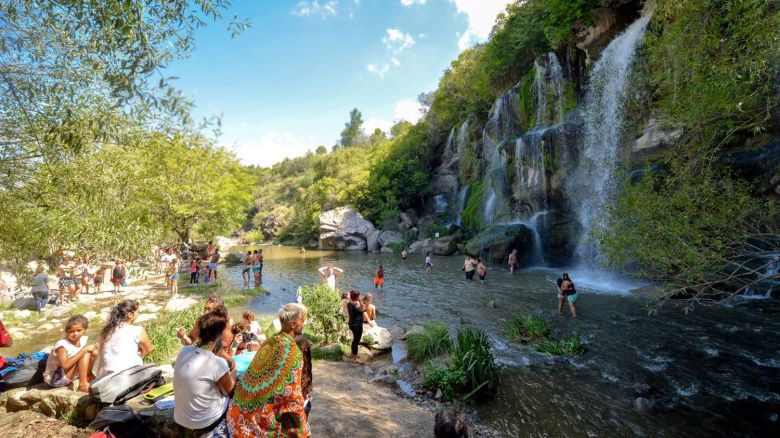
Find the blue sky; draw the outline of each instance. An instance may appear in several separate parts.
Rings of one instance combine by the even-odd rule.
[[[167,72],[178,77],[177,86],[196,102],[195,118],[223,115],[223,133],[218,142],[234,151],[244,164],[270,165],[287,157],[300,156],[322,144],[330,148],[338,138],[352,108],[356,107],[363,113],[364,128],[372,132],[375,127],[386,129],[400,118],[415,122],[420,115],[415,99],[419,92],[434,90],[442,73],[463,48],[486,38],[498,12],[504,9],[507,0],[237,0],[225,15],[228,19],[235,14],[250,20],[252,27],[232,40],[225,28],[227,22],[218,22],[198,31],[195,52],[187,59],[171,65]]]

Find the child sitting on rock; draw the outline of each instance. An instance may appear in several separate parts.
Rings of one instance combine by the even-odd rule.
[[[52,387],[68,386],[75,375],[79,380],[78,390],[82,392],[88,392],[90,382],[94,377],[92,369],[97,358],[97,345],[87,345],[89,339],[84,334],[88,327],[88,320],[83,316],[77,315],[68,319],[65,325],[65,337],[57,342],[52,349],[48,357],[44,374],[44,381]]]

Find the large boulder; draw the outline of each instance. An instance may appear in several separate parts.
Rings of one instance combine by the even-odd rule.
[[[396,243],[403,244],[404,240],[403,236],[399,233],[394,231],[384,230],[386,231],[382,231],[379,237],[379,243],[382,247],[386,246],[390,243]]]
[[[457,250],[458,236],[454,235],[440,237],[434,239],[433,244],[433,253],[436,255],[441,255],[446,256],[454,254]]]
[[[320,234],[319,245],[320,249],[364,250],[368,247],[367,240],[368,234],[375,229],[372,223],[366,219],[359,213],[347,206],[324,212],[319,215],[319,226]]]
[[[416,224],[417,219],[416,214],[412,211],[406,211],[408,212],[403,212],[399,214],[400,221],[404,223],[406,227],[406,228],[410,228]]]
[[[533,251],[534,238],[533,231],[523,224],[513,224],[511,225],[491,225],[487,227],[475,237],[468,241],[465,247],[464,252],[469,255],[476,257],[487,258],[494,260],[502,260],[506,258],[511,249],[519,249],[519,256],[518,263],[522,264],[527,263],[532,255]]]
[[[630,148],[628,159],[625,161],[630,161],[634,163],[641,163],[658,157],[676,143],[682,135],[682,130],[678,129],[671,131],[663,130],[658,122],[654,118],[650,118],[647,122],[643,133]]]
[[[363,336],[370,335],[374,342],[371,348],[375,350],[386,350],[391,348],[393,339],[390,331],[377,325],[373,327],[367,324],[363,324]]]
[[[230,252],[224,259],[225,263],[232,264],[238,264],[243,263],[244,259],[246,255],[244,253],[240,252]]]
[[[13,301],[12,306],[16,309],[24,309],[35,310],[35,299],[31,296],[23,296],[25,297],[20,297]]]
[[[430,252],[432,252],[434,248],[433,239],[427,238],[415,242],[410,245],[407,251],[410,254],[424,254]]]
[[[380,239],[381,232],[375,229],[368,232],[366,238],[367,250],[372,252],[376,252],[380,251],[381,246]]]
[[[215,243],[220,252],[226,252],[231,248],[239,245],[239,240],[231,238],[222,236],[216,236]]]

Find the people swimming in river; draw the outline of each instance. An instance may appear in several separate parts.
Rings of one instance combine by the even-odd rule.
[[[318,269],[325,284],[332,289],[336,289],[336,278],[344,274],[344,270],[333,266],[332,263],[328,263],[328,265]]]
[[[432,271],[433,264],[432,262],[431,253],[427,252],[425,260],[425,264],[426,272],[430,274]]]
[[[510,273],[514,274],[518,266],[517,256],[518,252],[518,250],[517,249],[513,249],[511,253],[509,254],[508,258],[508,262]]]
[[[375,289],[379,288],[383,289],[384,281],[384,270],[382,265],[380,265],[375,275],[374,279]]]
[[[462,269],[465,273],[466,280],[472,281],[477,267],[477,261],[472,257],[467,255],[465,260]]]
[[[478,259],[477,257],[477,273],[480,281],[483,285],[486,277],[487,271],[487,270],[486,266],[479,257]]]
[[[97,345],[88,345],[88,338],[85,334],[88,327],[88,319],[81,315],[70,317],[65,324],[65,336],[57,342],[51,350],[47,359],[46,366],[43,376],[44,382],[53,387],[67,386],[74,378],[78,378],[79,382],[78,391],[83,392],[88,392],[90,382],[95,376],[91,373],[97,358]]]
[[[564,301],[568,302],[569,309],[573,317],[577,318],[575,303],[578,299],[578,294],[572,281],[567,273],[563,273],[561,278],[557,279],[558,291],[558,309],[560,314],[563,314],[563,307]]]

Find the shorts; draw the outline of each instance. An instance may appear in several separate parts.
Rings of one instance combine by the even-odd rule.
[[[486,273],[484,274],[479,275],[479,279],[480,281],[484,281],[486,277]]]
[[[557,297],[559,300],[563,300],[566,299],[566,296],[560,293],[558,293]]]
[[[247,273],[252,269],[251,266],[247,266],[242,269],[242,274],[245,273]]]
[[[64,288],[69,287],[76,284],[73,278],[67,277],[61,277],[59,281],[59,286]]]
[[[208,265],[208,269],[212,271],[217,271],[217,263],[215,262],[210,262]]]
[[[179,279],[179,273],[176,273],[172,275],[171,274],[170,279],[173,281],[175,281]]]
[[[578,293],[575,292],[573,295],[569,295],[566,297],[568,302],[573,303],[577,301],[578,299]]]
[[[55,387],[63,387],[69,385],[71,381],[65,374],[64,368],[58,367],[51,376],[48,382],[47,382],[50,386]]]
[[[94,284],[95,286],[99,286],[102,285],[103,281],[103,277],[101,276],[96,276],[94,279]]]
[[[255,272],[262,272],[263,266],[262,262],[261,264],[256,264],[252,266],[252,271]]]
[[[379,286],[384,284],[384,278],[380,278],[376,277],[374,279],[375,286]]]
[[[432,264],[430,263],[425,263],[425,267],[428,268],[432,268]]]
[[[475,272],[473,269],[472,271],[468,271],[465,273],[467,281],[468,280],[473,280],[475,273]]]

